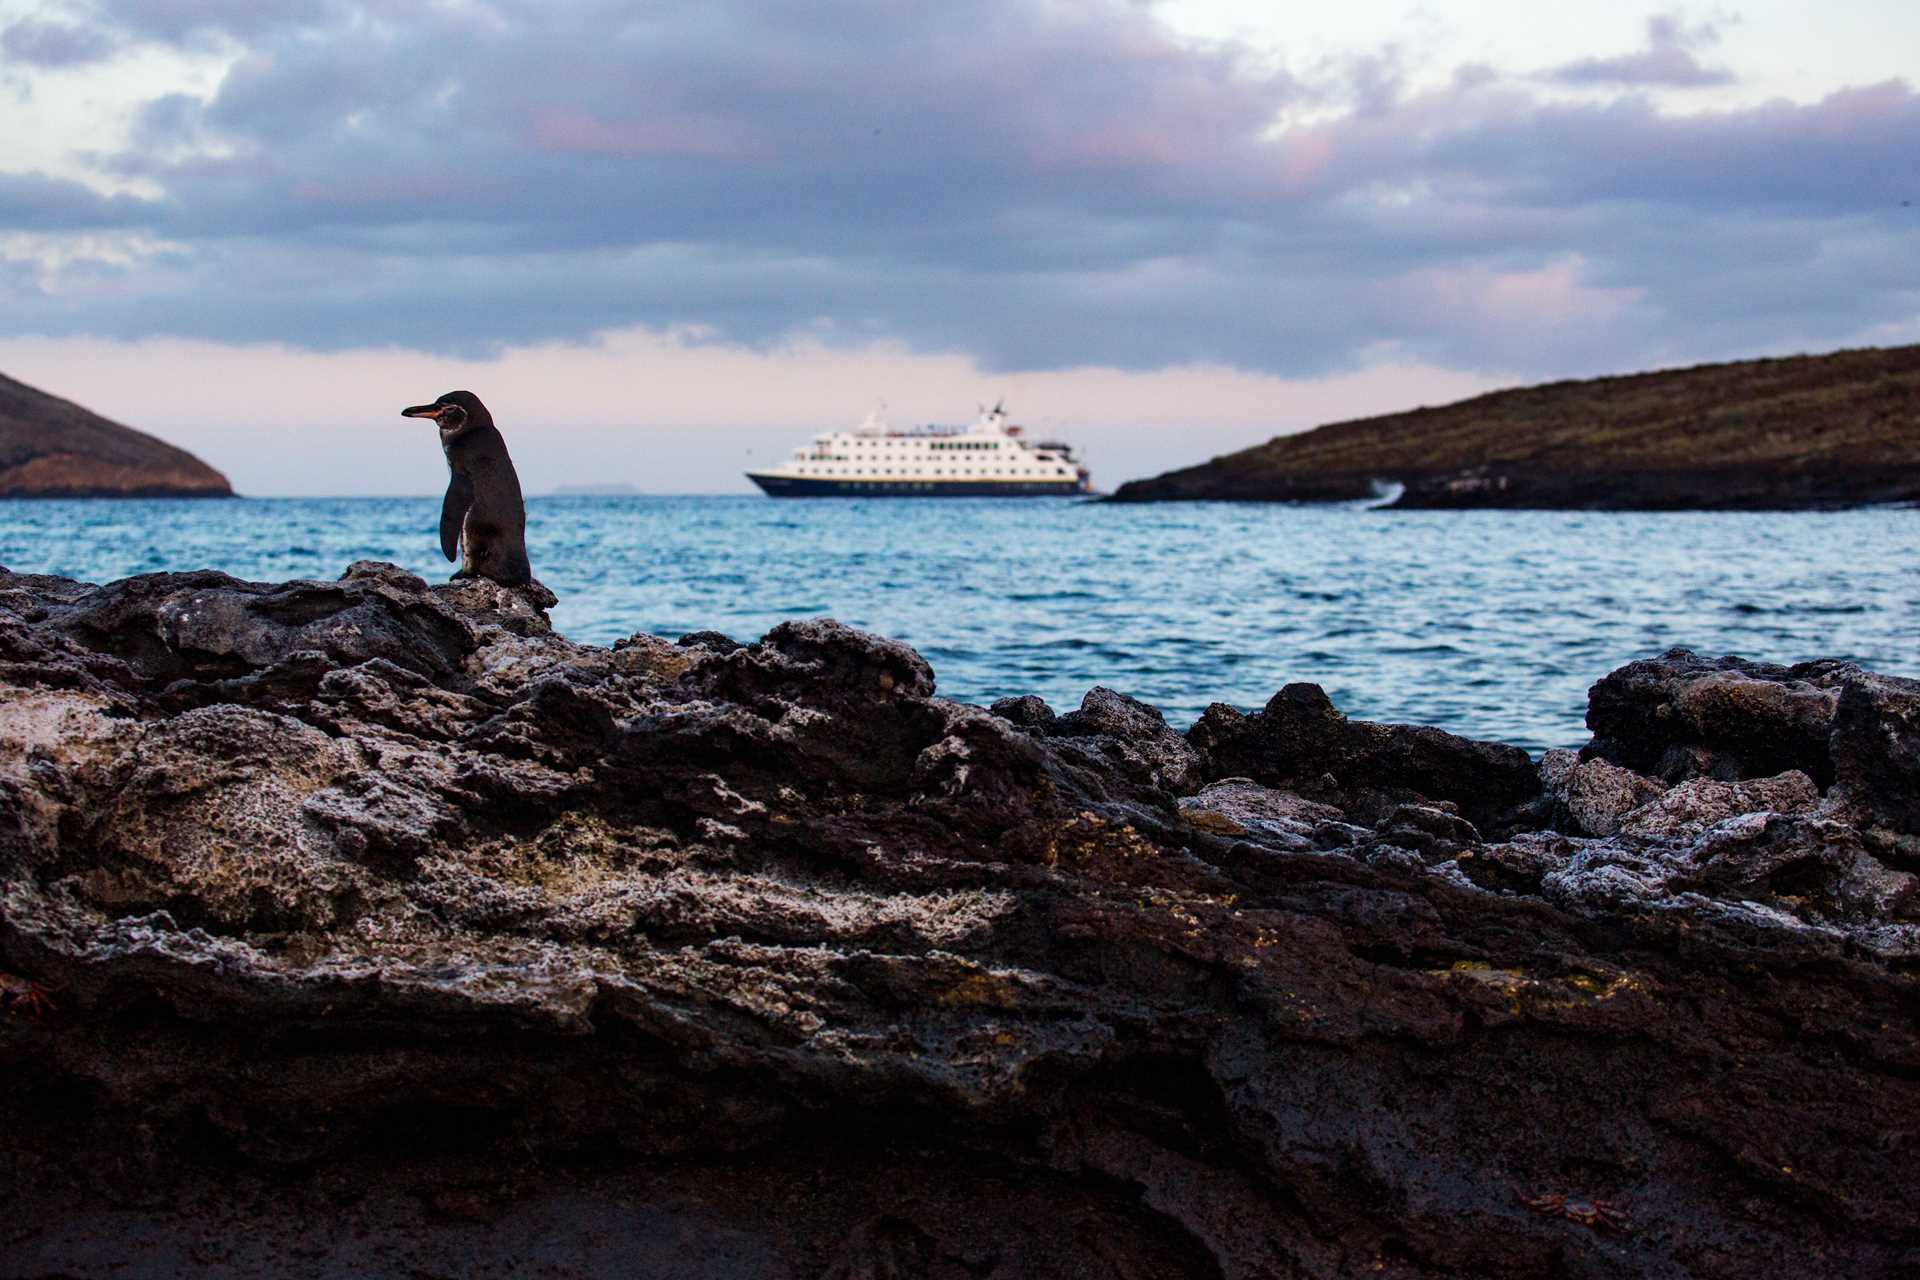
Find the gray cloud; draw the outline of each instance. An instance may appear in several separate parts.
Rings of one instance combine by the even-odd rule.
[[[114,33],[96,26],[68,22],[28,19],[15,22],[0,30],[0,51],[8,60],[27,66],[46,68],[62,68],[82,65],[103,60],[119,48],[122,42]]]
[[[1920,151],[1920,96],[1901,81],[1846,90],[1805,106],[1776,102],[1741,111],[1670,117],[1641,100],[1598,107],[1555,106],[1513,110],[1497,118],[1470,118],[1420,151],[1418,164],[1464,175],[1497,173],[1510,197],[1565,207],[1628,200],[1699,211],[1799,210],[1812,218],[1870,214],[1891,206],[1910,185]]]
[[[92,10],[97,20],[139,38],[175,44],[188,44],[214,37],[244,39],[310,30],[324,30],[329,23],[349,30],[365,21],[364,6],[333,0],[199,0],[93,0]]]
[[[1737,83],[1737,78],[1729,69],[1705,66],[1694,56],[1693,49],[1718,42],[1718,30],[1710,24],[1687,29],[1673,16],[1656,16],[1648,19],[1648,45],[1642,50],[1612,57],[1581,59],[1546,72],[1546,79],[1573,85],[1609,84],[1677,88],[1713,87]]]
[[[49,177],[40,173],[0,173],[0,230],[56,232],[77,229],[123,228],[150,224],[164,214],[157,204],[129,196],[103,196],[77,181]]]
[[[1643,99],[1555,105],[1480,67],[1410,97],[1391,53],[1353,60],[1310,82],[1264,68],[1231,47],[1182,44],[1141,8],[1105,0],[1038,6],[1018,0],[958,0],[935,11],[878,0],[830,0],[804,9],[728,0],[648,11],[610,0],[557,8],[507,0],[368,22],[346,4],[309,3],[269,21],[255,4],[115,1],[102,19],[157,40],[236,40],[246,51],[210,99],[171,93],[146,104],[114,169],[163,188],[164,202],[113,201],[26,175],[0,180],[0,223],[15,209],[42,228],[137,224],[180,248],[175,256],[78,291],[0,282],[0,327],[37,332],[173,333],[330,347],[401,343],[466,354],[634,324],[704,326],[726,340],[768,345],[796,332],[973,352],[994,369],[1216,361],[1299,375],[1347,368],[1383,343],[1459,367],[1576,372],[1775,348],[1785,334],[1818,345],[1915,312],[1916,270],[1897,198],[1920,157],[1920,99],[1902,82],[1850,90],[1814,104],[1672,116]],[[1346,102],[1347,114],[1270,135],[1286,107]],[[1650,51],[1703,45],[1711,34],[1655,22]]]

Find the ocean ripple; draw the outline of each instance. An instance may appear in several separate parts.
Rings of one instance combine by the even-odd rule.
[[[788,617],[825,615],[918,645],[935,665],[942,695],[975,702],[1030,692],[1067,711],[1096,683],[1142,697],[1186,725],[1211,701],[1256,708],[1288,681],[1320,680],[1348,715],[1429,724],[1538,749],[1582,743],[1586,686],[1617,665],[1676,646],[1787,662],[1838,655],[1887,672],[1913,674],[1920,629],[1920,512],[1903,508],[1827,513],[1396,512],[1297,506],[1128,506],[1035,500],[944,502],[635,497],[538,499],[529,504],[529,546],[538,575],[561,596],[554,623],[574,639],[603,644],[638,631],[718,630],[749,641]],[[451,571],[436,549],[438,498],[323,500],[12,502],[0,504],[0,562],[13,569],[101,581],[137,572],[211,567],[256,580],[337,577],[353,559],[389,559],[435,581]]]

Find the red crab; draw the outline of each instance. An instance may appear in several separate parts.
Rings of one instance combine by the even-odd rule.
[[[1529,1194],[1515,1186],[1514,1192],[1521,1205],[1542,1216],[1561,1218],[1597,1231],[1628,1231],[1631,1226],[1631,1214],[1626,1208],[1606,1200],[1595,1198],[1576,1198],[1558,1193]]]
[[[37,1018],[52,1010],[56,1007],[50,997],[47,989],[39,984],[6,972],[0,972],[0,1003],[4,1003],[10,1010],[23,1011]]]

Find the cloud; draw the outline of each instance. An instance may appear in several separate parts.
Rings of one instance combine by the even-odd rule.
[[[26,19],[11,24],[0,30],[0,51],[10,61],[27,66],[52,69],[80,66],[104,60],[118,50],[122,43],[113,32],[98,27],[58,21]]]
[[[0,173],[0,230],[23,231],[45,231],[134,226],[152,222],[163,213],[154,202],[127,195],[104,196],[76,180],[49,177],[42,173]]]
[[[1432,104],[1436,122],[1420,163],[1462,174],[1497,174],[1509,201],[1534,201],[1566,208],[1625,201],[1705,215],[1746,217],[1758,211],[1798,212],[1813,218],[1871,215],[1895,203],[1920,158],[1920,95],[1898,81],[1840,91],[1807,105],[1778,102],[1741,110],[1670,116],[1641,99],[1598,106],[1508,104],[1514,109],[1498,114],[1461,113],[1460,102]],[[1818,237],[1819,227],[1809,222],[1809,237]]]
[[[155,198],[111,197],[31,173],[0,177],[0,216],[49,233],[115,226],[146,236],[114,260],[32,249],[33,273],[0,278],[0,332],[278,341],[323,351],[392,345],[468,358],[639,327],[770,352],[799,339],[850,349],[890,340],[924,353],[965,353],[987,371],[1222,364],[1297,378],[1359,368],[1380,343],[1449,367],[1567,374],[1773,349],[1788,335],[1815,345],[1914,315],[1916,282],[1903,183],[1920,167],[1920,100],[1905,82],[1852,88],[1817,102],[1678,113],[1640,92],[1565,97],[1483,67],[1416,91],[1392,49],[1296,73],[1232,45],[1189,42],[1124,0],[957,0],[936,10],[882,0],[826,0],[804,9],[735,0],[642,9],[608,0],[553,7],[522,0],[457,0],[393,12],[319,0],[279,8],[219,0],[102,0],[97,11],[116,39],[213,44],[230,51],[211,92],[166,85],[125,121],[128,140],[102,172]],[[1645,52],[1692,58],[1714,31],[1655,18]]]
[[[1623,85],[1674,88],[1692,88],[1722,86],[1737,83],[1738,78],[1729,69],[1705,66],[1694,56],[1693,49],[1718,42],[1718,30],[1711,24],[1690,28],[1683,27],[1678,18],[1669,15],[1648,18],[1648,47],[1635,52],[1611,57],[1576,60],[1547,72],[1545,78],[1568,85]]]
[[[95,0],[93,11],[100,22],[136,37],[176,44],[215,39],[246,39],[264,35],[324,29],[330,19],[338,27],[352,28],[370,17],[357,5],[337,0],[273,0],[272,4],[253,0]]]

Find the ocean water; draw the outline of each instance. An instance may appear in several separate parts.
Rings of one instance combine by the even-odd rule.
[[[562,598],[553,621],[570,638],[601,644],[641,630],[670,637],[713,629],[750,641],[783,619],[827,616],[913,644],[934,667],[942,695],[975,703],[1030,692],[1066,711],[1097,683],[1147,700],[1184,727],[1211,701],[1256,708],[1288,681],[1315,681],[1352,717],[1428,724],[1538,750],[1583,743],[1586,688],[1617,665],[1677,646],[1784,662],[1835,655],[1891,674],[1920,675],[1920,514],[1908,508],[1798,514],[1481,512],[1400,512],[1347,507],[1196,504],[1125,506],[1066,500],[779,500],[747,497],[540,498],[529,501],[529,548],[537,575]],[[0,501],[0,565],[100,582],[136,573],[213,567],[247,579],[336,578],[356,558],[388,559],[437,582],[451,571],[437,550],[438,498],[421,499]]]

